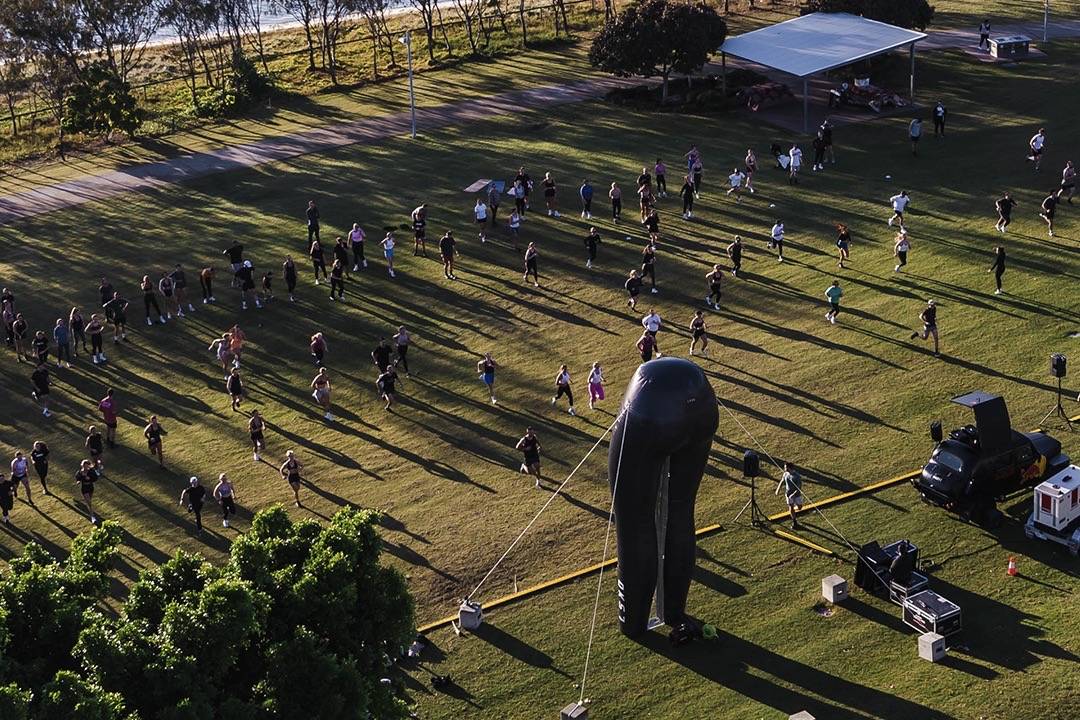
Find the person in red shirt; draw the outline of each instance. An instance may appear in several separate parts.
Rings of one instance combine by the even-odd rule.
[[[114,389],[108,388],[105,396],[99,403],[98,408],[102,413],[103,421],[106,426],[106,440],[110,448],[115,448],[115,433],[117,425],[117,420],[116,407],[114,397]]]

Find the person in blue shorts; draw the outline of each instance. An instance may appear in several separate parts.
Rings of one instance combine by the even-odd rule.
[[[490,400],[493,405],[497,404],[494,392],[495,373],[497,365],[493,359],[491,353],[485,353],[484,358],[477,362],[477,370],[481,380],[488,389]]]

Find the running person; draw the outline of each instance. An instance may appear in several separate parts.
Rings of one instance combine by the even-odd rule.
[[[213,491],[212,495],[219,504],[222,512],[222,523],[225,528],[229,528],[229,516],[236,514],[235,503],[235,489],[231,482],[227,477],[225,473],[220,473],[218,482]]]
[[[42,415],[49,418],[52,414],[48,408],[48,396],[50,393],[50,386],[49,371],[47,365],[43,362],[39,362],[31,375],[32,397],[39,402],[42,408]]]
[[[851,239],[850,231],[846,225],[840,222],[836,226],[837,235],[836,244],[839,255],[838,268],[844,268],[844,261],[849,259],[849,251]]]
[[[474,219],[478,229],[478,236],[482,243],[486,241],[486,229],[488,218],[488,209],[482,198],[478,197],[475,205],[473,209]]]
[[[202,268],[199,272],[199,278],[203,304],[214,303],[216,299],[213,294],[213,280],[216,272],[215,268],[209,266]]]
[[[539,254],[534,242],[530,242],[527,247],[524,254],[525,270],[523,277],[524,282],[528,282],[529,275],[532,274],[533,278],[533,283],[535,287],[539,288],[537,263]]]
[[[86,506],[91,523],[96,525],[98,520],[94,512],[92,503],[95,484],[99,476],[98,472],[91,460],[83,459],[80,464],[80,468],[76,473],[74,478],[75,482],[79,487],[82,498]]]
[[[386,371],[389,367],[391,363],[391,349],[385,337],[381,339],[370,354],[373,362],[377,368],[380,374]]]
[[[406,377],[410,377],[407,355],[411,341],[411,336],[404,325],[398,327],[397,332],[393,337],[396,348],[396,357],[394,363],[395,368],[399,366],[403,367]]]
[[[49,449],[45,442],[41,441],[35,441],[32,448],[30,455],[31,462],[39,479],[43,492],[47,496],[52,495],[48,488],[47,481],[49,469],[49,462],[48,458],[50,453]]]
[[[322,368],[325,354],[328,349],[328,345],[322,332],[317,332],[311,337],[309,347],[310,353],[315,365],[315,366]]]
[[[395,277],[394,267],[393,266],[395,241],[392,230],[386,234],[380,244],[383,249],[383,253],[387,263],[388,273],[391,278]]]
[[[1053,191],[1041,202],[1039,217],[1043,219],[1047,224],[1049,237],[1054,237],[1054,218],[1056,211],[1056,207],[1058,203],[1058,193],[1061,191]]]
[[[147,441],[150,454],[157,457],[159,461],[159,467],[164,467],[162,447],[162,436],[166,433],[159,423],[156,415],[149,417],[149,422],[144,428],[143,434]]]
[[[1076,171],[1071,160],[1068,160],[1065,165],[1062,172],[1062,179],[1058,196],[1065,195],[1066,201],[1072,205],[1072,198],[1075,192],[1076,176]]]
[[[995,284],[996,288],[994,294],[999,295],[1003,294],[1002,283],[1002,277],[1006,269],[1006,253],[1005,248],[1001,246],[994,247],[994,259],[992,264],[987,271],[989,273],[993,272],[995,276]]]
[[[325,262],[325,255],[322,246],[317,238],[310,243],[308,253],[312,263],[314,275],[314,284],[319,286],[320,282],[319,276],[321,271],[323,280],[327,280],[327,272]]]
[[[454,263],[456,252],[456,242],[453,236],[452,231],[448,230],[442,237],[439,242],[440,253],[444,268],[444,275],[446,279],[456,280],[454,273]]]
[[[1011,220],[1011,212],[1016,203],[1009,192],[1005,192],[1000,198],[995,201],[995,208],[998,215],[998,219],[994,229],[1004,233]]]
[[[738,273],[741,269],[742,259],[742,245],[741,236],[736,235],[733,242],[727,246],[726,253],[732,264],[732,268],[731,273],[733,277],[738,277]]]
[[[783,253],[785,230],[783,222],[778,219],[771,229],[770,236],[769,248],[775,248],[778,253],[778,262],[784,262]]]
[[[939,336],[936,318],[936,305],[935,300],[931,299],[927,301],[927,305],[921,312],[919,317],[923,324],[923,330],[920,332],[913,332],[910,337],[911,340],[918,338],[925,340],[932,336],[934,341],[934,355],[939,356]]]
[[[1030,139],[1028,144],[1030,153],[1027,159],[1033,162],[1035,171],[1040,171],[1041,159],[1044,151],[1046,138],[1044,129],[1040,128],[1036,134]]]
[[[701,310],[696,310],[689,324],[689,328],[692,336],[689,353],[690,357],[695,354],[695,348],[698,342],[701,341],[701,353],[704,357],[708,355],[707,349],[708,345],[707,330],[705,319]]]
[[[208,350],[214,353],[220,363],[226,382],[229,376],[231,357],[231,337],[229,333],[224,333],[221,337],[216,339],[209,345]]]
[[[0,471],[0,511],[2,511],[2,520],[4,524],[10,524],[10,512],[14,509],[15,491],[16,483],[11,479],[5,478],[3,473]]]
[[[484,357],[477,363],[477,371],[481,380],[486,387],[493,405],[497,404],[494,392],[495,378],[495,373],[498,366],[492,357],[491,353],[485,353]]]
[[[907,265],[908,257],[908,253],[910,250],[910,241],[906,230],[902,229],[896,236],[894,244],[894,255],[898,261],[894,268],[894,272],[901,272],[902,268]]]
[[[330,413],[332,388],[330,379],[325,367],[320,367],[318,372],[310,384],[312,391],[312,396],[320,406],[324,412],[324,418],[328,421],[334,421],[334,416]]]
[[[643,285],[640,273],[638,269],[632,269],[627,280],[625,281],[624,286],[628,295],[628,299],[626,304],[632,310],[636,310],[637,299]]]
[[[295,290],[297,283],[297,271],[294,260],[290,256],[286,256],[282,264],[282,276],[286,286],[290,301],[295,303]]]
[[[559,399],[565,395],[567,397],[569,405],[569,414],[573,416],[576,415],[574,408],[572,388],[571,387],[571,377],[566,364],[562,364],[555,378],[555,394],[552,398],[551,403],[554,407],[557,404]]]
[[[520,473],[535,476],[535,487],[540,488],[541,477],[540,460],[541,445],[532,427],[528,427],[524,435],[514,447],[523,453],[523,461],[520,467]]]
[[[14,456],[10,464],[11,480],[13,484],[13,496],[17,496],[18,487],[21,483],[25,490],[27,503],[33,506],[34,504],[32,497],[29,476],[29,461],[24,455],[22,451],[17,451]]]
[[[649,277],[651,284],[650,292],[657,295],[658,291],[656,284],[655,269],[656,248],[654,242],[651,241],[644,246],[642,251],[641,270],[642,284],[645,276]]]
[[[598,245],[600,244],[601,238],[595,227],[590,227],[589,234],[584,238],[584,243],[587,253],[586,269],[591,269],[597,256]]]
[[[423,254],[426,258],[426,234],[427,204],[423,203],[412,211],[410,217],[414,234],[414,256]]]
[[[826,289],[825,294],[830,304],[830,308],[825,317],[830,323],[835,324],[838,315],[840,311],[840,302],[843,292],[838,279],[834,279],[831,285]]]
[[[265,442],[264,433],[265,423],[258,409],[252,411],[251,417],[248,422],[248,430],[253,450],[253,460],[257,462],[261,460],[260,452],[265,450]]]
[[[84,444],[96,469],[103,469],[103,462],[101,459],[104,448],[102,435],[95,426],[90,426]]]
[[[752,148],[748,148],[744,161],[744,173],[746,177],[745,187],[751,194],[756,193],[752,183],[754,176],[757,171],[757,164],[756,155]]]
[[[334,260],[330,273],[330,280],[331,286],[329,298],[333,301],[343,301],[344,289],[344,280],[345,266],[339,257]]]
[[[741,195],[744,184],[746,180],[746,175],[737,168],[733,168],[733,172],[729,177],[729,181],[730,187],[726,194],[730,195],[735,194],[737,203],[741,203]]]
[[[105,438],[109,448],[115,448],[115,437],[118,416],[116,403],[113,388],[107,388],[105,396],[99,401],[98,408],[102,415],[103,422],[106,427],[106,431]],[[95,428],[91,428],[92,433]]]
[[[547,172],[542,183],[544,190],[545,202],[548,216],[552,216],[558,218],[560,214],[557,209],[557,189],[556,184],[549,171]]]
[[[893,226],[894,222],[898,221],[900,228],[904,228],[904,213],[910,202],[909,196],[906,190],[902,190],[899,194],[893,196],[889,199],[892,205],[893,214],[888,221],[889,227]]]
[[[286,459],[279,469],[281,477],[287,481],[294,494],[294,503],[295,507],[302,507],[299,495],[302,478],[303,464],[295,458],[293,450],[288,450],[286,454]]]
[[[126,334],[126,314],[129,304],[127,300],[121,297],[118,292],[114,292],[112,299],[103,304],[107,317],[111,317],[114,331],[114,343],[120,343],[122,340],[127,341]]]
[[[679,192],[683,205],[683,219],[691,219],[693,216],[693,209],[695,194],[690,175],[684,177],[684,182]]]
[[[398,378],[397,374],[392,366],[388,366],[376,379],[376,386],[380,394],[380,398],[386,402],[384,410],[389,411],[393,405],[393,401],[396,396],[395,384]]]
[[[723,275],[723,270],[721,264],[715,264],[712,271],[705,276],[709,289],[709,293],[705,299],[707,305],[715,310],[720,310],[721,294],[721,282]]]
[[[604,379],[600,362],[594,362],[590,370],[588,378],[589,400],[589,408],[594,409],[596,402],[603,401],[605,397]]]
[[[643,332],[636,345],[643,363],[651,360],[655,350],[659,355],[658,345],[655,336],[647,332]]]
[[[242,379],[238,368],[233,367],[226,381],[226,387],[231,399],[231,407],[234,412],[238,411],[243,399],[245,392]]]
[[[613,223],[617,224],[621,217],[622,205],[622,191],[616,182],[612,182],[609,192],[609,198],[611,202],[612,214]]]
[[[202,513],[206,493],[206,489],[201,483],[197,476],[191,476],[189,479],[189,486],[182,491],[179,501],[180,506],[187,506],[188,511],[194,514],[197,534],[202,532]]]
[[[650,207],[647,214],[641,224],[646,227],[649,233],[650,242],[655,244],[659,239],[659,218],[656,208]]]

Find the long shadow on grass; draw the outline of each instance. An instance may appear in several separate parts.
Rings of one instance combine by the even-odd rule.
[[[719,639],[712,643],[696,642],[674,649],[664,636],[656,632],[647,633],[640,641],[643,646],[709,680],[788,715],[806,710],[816,717],[832,720],[869,720],[873,718],[918,718],[922,720],[952,720],[952,716],[870,687],[843,678],[783,656],[738,636],[721,631]],[[818,698],[840,698],[847,708]]]
[[[570,675],[553,664],[553,659],[545,653],[523,641],[488,623],[484,623],[472,633],[477,637],[518,661],[539,668],[552,671],[570,680]]]

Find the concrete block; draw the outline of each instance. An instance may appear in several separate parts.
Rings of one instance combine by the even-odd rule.
[[[561,710],[560,716],[560,720],[587,720],[588,716],[588,711],[586,707],[578,703],[572,703]]]
[[[844,601],[848,596],[848,585],[846,580],[839,576],[834,574],[822,579],[822,595],[825,600],[835,604]]]
[[[806,711],[801,711],[797,713],[789,716],[789,720],[815,720],[815,717]]]
[[[936,633],[924,633],[918,637],[918,653],[920,658],[932,662],[938,662],[946,656],[945,639],[942,635]]]

